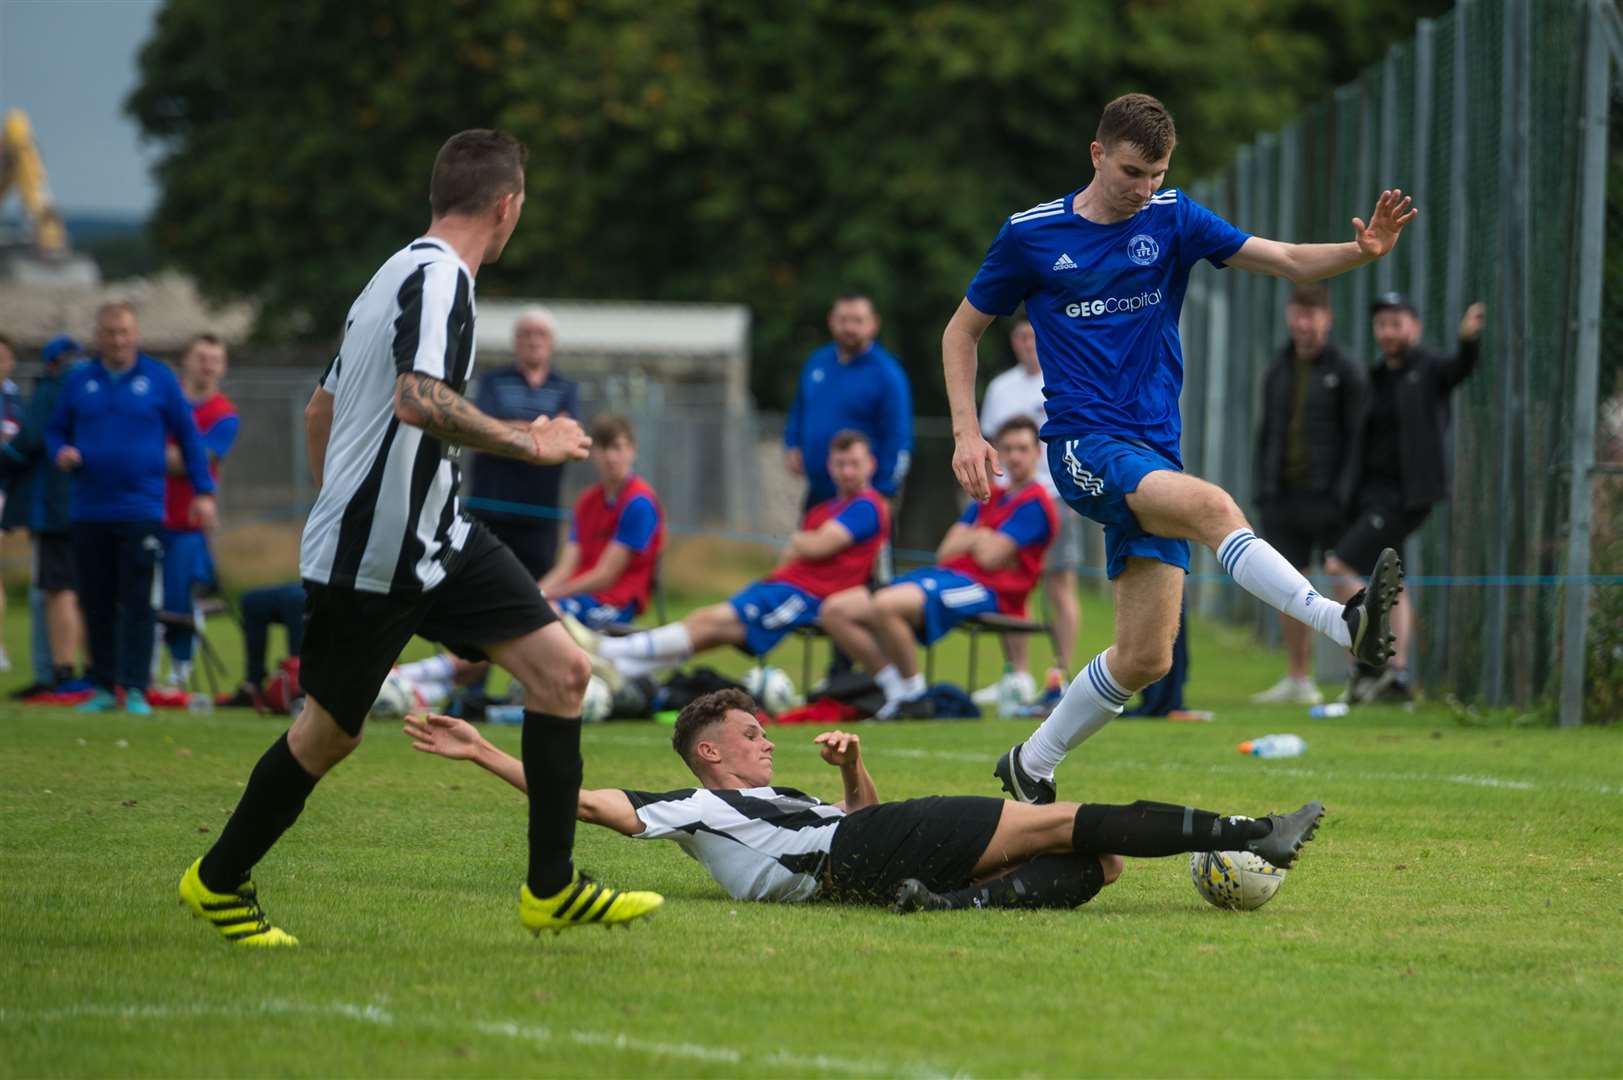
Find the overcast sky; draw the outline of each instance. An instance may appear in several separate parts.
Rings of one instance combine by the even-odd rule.
[[[146,216],[156,196],[134,122],[124,115],[120,105],[134,85],[137,52],[149,33],[162,0],[0,0],[0,111],[19,107],[28,113],[43,156],[56,204],[66,214],[101,213]]]

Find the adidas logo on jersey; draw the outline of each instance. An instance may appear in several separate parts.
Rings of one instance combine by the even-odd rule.
[[[1053,271],[1072,270],[1077,269],[1077,265],[1067,253],[1063,253],[1054,263],[1052,267]]]

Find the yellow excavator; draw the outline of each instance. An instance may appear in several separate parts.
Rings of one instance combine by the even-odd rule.
[[[91,286],[99,282],[99,271],[93,259],[71,251],[62,218],[50,201],[45,169],[26,114],[18,109],[9,110],[0,124],[0,204],[13,189],[18,193],[33,236],[20,239],[0,235],[0,281]]]

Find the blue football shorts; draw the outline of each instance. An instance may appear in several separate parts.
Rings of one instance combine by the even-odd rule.
[[[915,634],[921,645],[931,645],[960,623],[974,615],[997,610],[996,598],[988,588],[961,573],[938,566],[930,566],[904,573],[893,580],[890,587],[911,584],[923,589],[925,600],[922,625],[915,628]]]
[[[821,600],[798,587],[780,582],[755,582],[731,597],[728,602],[745,628],[746,639],[742,649],[753,656],[765,656],[794,628],[814,623],[820,611]]]
[[[1189,571],[1190,551],[1187,542],[1151,535],[1143,530],[1127,505],[1126,496],[1135,491],[1145,476],[1159,470],[1182,472],[1178,464],[1161,452],[1142,443],[1110,435],[1094,434],[1071,438],[1053,438],[1046,443],[1050,470],[1061,498],[1072,510],[1104,526],[1108,578],[1115,579],[1124,571],[1128,557],[1150,558]]]

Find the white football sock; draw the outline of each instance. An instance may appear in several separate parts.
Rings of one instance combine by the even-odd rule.
[[[448,653],[441,653],[426,659],[400,665],[398,671],[411,681],[419,683],[448,683],[452,680],[455,669],[454,658]]]
[[[1110,672],[1106,660],[1108,650],[1095,657],[1071,683],[1055,708],[1024,744],[1020,756],[1022,770],[1039,779],[1051,780],[1057,767],[1067,754],[1121,713],[1132,692],[1120,686]]]
[[[901,681],[901,699],[910,701],[921,696],[927,692],[928,685],[922,672],[916,672],[914,676]]]
[[[1343,647],[1349,647],[1351,642],[1349,629],[1343,617],[1344,604],[1317,593],[1308,580],[1267,542],[1257,537],[1250,529],[1241,528],[1228,535],[1217,548],[1216,554],[1223,567],[1243,588],[1280,611],[1320,632]]]
[[[617,638],[605,637],[600,639],[597,652],[605,658],[617,661],[629,659],[664,661],[667,665],[685,660],[693,654],[691,637],[685,624],[679,622]]]
[[[676,662],[662,659],[647,659],[623,658],[612,661],[616,669],[626,678],[636,678],[642,676],[653,675],[662,670],[673,667]]]
[[[900,675],[898,670],[893,664],[887,666],[875,674],[875,681],[884,694],[886,702],[898,701],[904,697],[902,689],[904,681]]]

